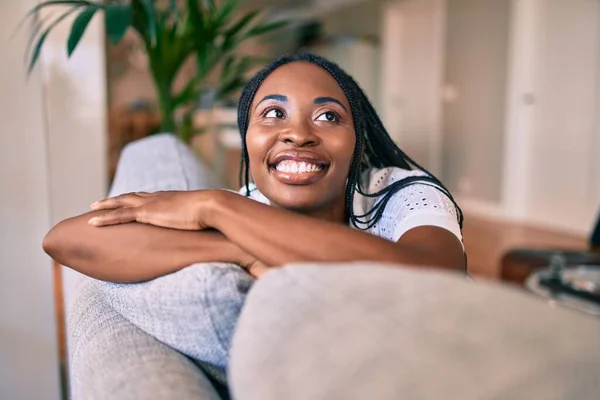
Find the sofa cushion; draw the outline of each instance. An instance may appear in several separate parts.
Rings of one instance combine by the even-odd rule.
[[[124,400],[151,399],[155,400],[186,399],[218,400],[220,397],[207,377],[199,371],[192,361],[142,331],[105,303],[103,296],[92,279],[84,279],[79,286],[69,320],[70,344],[70,386],[71,398],[91,400],[117,399]]]
[[[157,134],[128,144],[123,150],[111,189],[110,196],[131,192],[147,192],[171,190],[194,190],[215,188],[217,182],[209,168],[204,165],[191,148],[172,134]]]
[[[230,385],[235,397],[243,400],[298,399],[464,399],[578,399],[597,398],[600,363],[600,321],[568,310],[548,307],[547,303],[527,293],[490,283],[475,283],[457,275],[429,270],[357,264],[352,266],[297,265],[269,272],[252,287],[238,322],[231,352]]]

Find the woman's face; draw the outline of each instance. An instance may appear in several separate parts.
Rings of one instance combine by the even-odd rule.
[[[332,213],[338,214],[344,210],[345,189],[356,141],[353,119],[347,98],[335,79],[321,67],[308,62],[294,62],[279,67],[266,78],[257,92],[251,106],[246,141],[249,158],[250,172],[260,192],[268,198],[273,205],[308,214]]]

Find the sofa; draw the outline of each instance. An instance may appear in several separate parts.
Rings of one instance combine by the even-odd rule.
[[[313,264],[290,265],[270,271],[260,280],[220,277],[214,282],[248,293],[245,302],[238,305],[241,316],[230,324],[235,333],[228,354],[227,387],[218,384],[217,373],[199,359],[205,339],[196,333],[195,326],[207,306],[201,298],[211,291],[206,285],[207,264],[198,264],[152,281],[131,285],[108,283],[83,276],[68,307],[68,336],[70,396],[74,399],[207,399],[273,400],[340,399],[589,399],[600,397],[600,321],[550,304],[526,292],[492,282],[466,280],[463,275],[426,269],[367,263],[321,265]],[[171,135],[159,134],[129,144],[122,153],[110,194],[138,191],[203,189],[214,186],[210,173],[187,146]],[[168,321],[171,331],[156,335]],[[173,327],[170,318],[182,322]]]

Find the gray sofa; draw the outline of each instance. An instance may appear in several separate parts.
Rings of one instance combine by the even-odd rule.
[[[229,395],[210,376],[210,365],[202,365],[194,355],[202,350],[202,338],[194,333],[194,321],[202,310],[197,296],[208,289],[199,283],[206,268],[200,264],[144,284],[118,285],[83,277],[69,307],[68,330],[70,390],[73,399],[219,399],[231,396],[239,400],[324,399],[591,399],[600,396],[600,321],[562,309],[548,307],[546,303],[526,293],[491,283],[466,281],[462,276],[428,270],[359,263],[340,265],[292,265],[272,271],[259,281],[243,280],[248,295],[235,329],[228,370]],[[158,135],[130,144],[123,152],[111,194],[135,191],[210,188],[209,174],[186,146],[170,135]],[[149,334],[168,318],[187,318],[187,323],[158,339]],[[176,352],[170,341],[185,345]],[[224,275],[223,285],[231,284]]]

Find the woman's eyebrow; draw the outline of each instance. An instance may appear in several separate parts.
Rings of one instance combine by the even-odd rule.
[[[271,94],[262,98],[257,104],[255,108],[256,109],[260,103],[261,103],[267,100],[275,100],[280,102],[284,102],[284,103],[288,101],[288,99],[285,95],[277,94]]]
[[[331,102],[335,103],[339,105],[347,112],[347,111],[346,107],[342,104],[342,102],[335,98],[331,97],[316,97],[313,104],[318,105]]]

